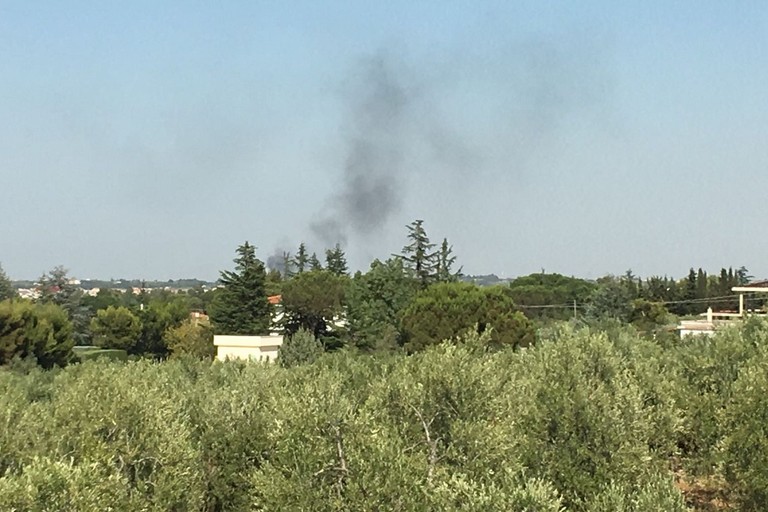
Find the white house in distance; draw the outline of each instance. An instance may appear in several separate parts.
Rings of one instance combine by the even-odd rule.
[[[273,362],[277,359],[279,347],[282,345],[283,339],[282,335],[271,334],[266,336],[221,335],[214,335],[214,342],[217,352],[217,359],[224,361],[228,359],[239,359],[255,361],[262,361]]]
[[[214,335],[214,343],[218,360],[238,359],[275,362],[277,358],[279,349],[283,342],[282,326],[283,312],[281,294],[268,297],[269,303],[273,306],[270,330],[270,334],[265,336],[229,335]],[[346,324],[345,318],[342,316],[334,318],[327,323],[330,330],[343,328]]]
[[[702,316],[706,319],[698,320],[681,320],[677,328],[682,339],[688,335],[711,335],[717,328],[725,326],[731,325],[747,316],[766,316],[766,313],[760,313],[750,310],[745,310],[744,297],[746,293],[768,293],[768,281],[758,281],[742,286],[733,287],[731,290],[739,294],[739,312],[715,312],[710,308]]]
[[[272,312],[270,335],[264,336],[228,335],[214,335],[214,343],[217,353],[217,359],[221,360],[234,359],[275,362],[278,354],[279,348],[283,342],[283,337],[279,329],[283,315],[280,295],[267,297],[269,302],[273,307]]]

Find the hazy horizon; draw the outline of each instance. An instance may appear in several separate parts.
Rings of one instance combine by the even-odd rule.
[[[79,278],[216,279],[220,270],[231,268],[236,247],[248,239],[261,259],[306,242],[317,254],[342,241],[353,269],[366,269],[371,260],[386,258],[406,244],[406,224],[421,218],[434,243],[447,236],[466,274],[523,275],[541,270],[589,278],[632,269],[635,274],[683,277],[691,266],[711,272],[744,265],[758,278],[768,276],[768,241],[755,236],[768,211],[763,195],[768,181],[768,4],[704,2],[465,2],[226,2],[137,1],[126,4],[0,0],[0,176],[4,185],[0,209],[0,264],[11,279],[34,279],[59,264]]]

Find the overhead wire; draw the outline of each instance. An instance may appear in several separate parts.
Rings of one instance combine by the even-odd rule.
[[[740,297],[739,293],[738,294],[725,295],[712,297],[689,299],[666,301],[661,301],[649,300],[649,302],[662,305],[687,304],[712,303],[718,303],[729,302]],[[521,309],[584,309],[590,306],[588,303],[562,303],[560,304],[517,304],[516,306]],[[748,301],[752,297],[745,297]]]

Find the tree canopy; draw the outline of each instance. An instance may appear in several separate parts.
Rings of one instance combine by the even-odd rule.
[[[141,320],[127,308],[122,306],[110,306],[105,309],[98,310],[90,325],[94,345],[104,348],[120,349],[132,352],[138,343],[142,328]]]
[[[16,359],[34,358],[41,367],[46,368],[64,365],[71,361],[74,343],[72,325],[63,308],[54,304],[37,304],[27,301],[17,301],[5,300],[0,303],[0,365],[5,365]]]
[[[406,349],[413,352],[448,339],[455,339],[458,335],[471,329],[480,334],[492,326],[491,345],[526,346],[533,344],[535,335],[532,324],[523,314],[516,310],[514,304],[507,291],[500,287],[481,288],[469,283],[438,283],[417,294],[402,314],[401,323]]]
[[[38,280],[38,288],[39,294],[38,302],[54,304],[62,307],[72,323],[74,340],[77,345],[87,345],[90,340],[89,322],[91,314],[83,301],[84,296],[83,291],[73,283],[68,275],[68,270],[62,266],[58,266],[41,276]]]
[[[412,299],[418,288],[417,283],[407,275],[400,258],[391,258],[385,261],[374,260],[366,273],[358,272],[351,281],[347,298],[347,317],[351,343],[358,348],[367,351],[378,349],[392,349],[397,347],[399,342],[399,319],[401,313]]]
[[[190,319],[187,319],[177,326],[168,328],[163,336],[164,343],[168,348],[171,358],[177,358],[187,356],[200,359],[211,360],[215,355],[215,347],[213,344],[213,333],[210,324],[206,322],[197,322]]]
[[[220,334],[261,335],[268,333],[270,328],[270,309],[265,289],[266,275],[264,263],[255,256],[255,247],[246,241],[243,245],[239,246],[237,250],[238,257],[234,260],[236,269],[221,272],[219,281],[223,287],[218,293],[211,307],[210,317],[215,331]]]
[[[342,315],[345,297],[347,278],[324,270],[300,272],[295,277],[284,283],[282,294],[282,304],[284,315],[283,321],[285,333],[290,336],[300,329],[305,329],[317,338],[324,338],[333,327],[334,319],[338,319]]]
[[[330,272],[337,275],[347,275],[349,271],[345,253],[338,242],[333,249],[326,250],[326,269]]]
[[[16,296],[16,292],[12,285],[10,280],[4,271],[0,263],[0,301],[12,298]]]
[[[430,240],[423,225],[423,220],[417,219],[407,226],[408,232],[407,238],[411,242],[402,248],[401,255],[405,267],[419,283],[422,288],[426,288],[431,283],[435,281],[436,262],[435,258],[436,254],[433,250],[435,246]]]
[[[516,278],[509,283],[509,295],[530,318],[549,318],[564,319],[569,318],[573,315],[570,307],[575,301],[579,306],[589,302],[598,285],[580,278],[564,276],[556,273],[546,273],[542,272]],[[537,308],[537,306],[553,306],[564,306],[553,308]],[[526,306],[534,306],[527,309]]]
[[[438,282],[456,282],[461,276],[461,267],[456,271],[452,271],[457,258],[453,254],[453,250],[451,245],[449,245],[447,238],[444,238],[439,249],[435,255],[435,280]]]

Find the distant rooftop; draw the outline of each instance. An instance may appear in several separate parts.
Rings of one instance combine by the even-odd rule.
[[[742,287],[746,288],[750,288],[752,287],[759,288],[763,288],[768,287],[768,280],[761,280],[759,281],[754,281],[747,284]]]

